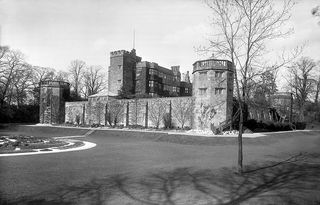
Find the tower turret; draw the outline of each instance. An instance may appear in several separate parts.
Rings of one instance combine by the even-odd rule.
[[[48,80],[50,81],[44,81],[40,82],[40,114],[39,119],[40,123],[53,124],[59,124],[64,123],[65,115],[65,101],[69,100],[70,94],[70,84],[66,82],[60,81],[54,81]]]
[[[233,92],[233,66],[231,62],[226,60],[209,59],[207,60],[196,61],[193,65],[193,95],[195,98],[195,105],[194,116],[193,129],[205,129],[209,130],[218,127],[221,123],[230,119],[232,114]]]
[[[122,88],[129,92],[133,94],[135,89],[134,85],[135,75],[136,63],[141,61],[141,57],[137,56],[136,54],[136,50],[134,49],[133,48],[131,52],[123,50],[115,51],[111,52],[110,55],[110,63],[108,77],[108,88],[110,93],[118,94],[119,90]]]

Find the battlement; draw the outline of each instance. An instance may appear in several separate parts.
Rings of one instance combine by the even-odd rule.
[[[141,61],[141,58],[137,56],[136,55],[136,50],[134,49],[130,50],[132,51],[122,50],[114,51],[110,52],[110,57],[113,58],[111,57],[125,56],[123,55],[129,56],[131,55],[132,57],[136,57],[140,59],[139,61]]]
[[[231,64],[231,62],[227,60],[209,59],[208,60],[204,60],[196,61],[193,65],[193,73],[197,71],[204,70],[229,70],[229,71],[233,72],[232,62]]]
[[[129,51],[123,50],[117,50],[119,51],[114,51],[110,52],[110,57],[113,57],[125,55],[125,54],[129,55],[131,53]]]

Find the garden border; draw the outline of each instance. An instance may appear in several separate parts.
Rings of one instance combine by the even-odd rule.
[[[53,151],[44,151],[30,152],[18,153],[4,154],[0,154],[0,157],[15,156],[33,155],[42,154],[58,153],[65,152],[77,151],[84,150],[92,148],[96,146],[96,144],[91,142],[85,141],[80,141],[84,143],[84,145],[79,147],[76,147],[68,149],[48,148],[52,150]]]

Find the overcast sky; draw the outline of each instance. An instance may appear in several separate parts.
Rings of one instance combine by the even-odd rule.
[[[125,49],[130,51],[133,46],[133,30],[135,30],[135,46],[138,55],[147,61],[157,62],[160,66],[169,67],[173,65],[181,65],[181,71],[192,70],[192,64],[197,60],[207,58],[196,53],[194,47],[207,44],[207,37],[211,30],[210,23],[210,9],[200,0],[63,0],[0,0],[0,23],[2,32],[0,45],[6,45],[14,49],[18,49],[24,53],[28,62],[34,65],[54,68],[58,70],[66,70],[71,60],[78,59],[84,60],[88,65],[101,65],[106,68],[109,66],[109,55],[110,51]],[[320,19],[311,16],[311,9],[320,4],[319,0],[299,0],[292,12],[292,18],[290,24],[294,27],[295,33],[288,38],[278,40],[270,44],[275,50],[282,49],[282,47],[291,48],[300,43],[308,42],[304,55],[310,56],[316,60],[320,60],[320,27],[317,23]]]

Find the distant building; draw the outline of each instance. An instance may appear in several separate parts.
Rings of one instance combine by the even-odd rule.
[[[121,89],[125,90],[131,94],[134,94],[138,96],[150,96],[155,97],[160,96],[192,96],[192,85],[189,79],[189,73],[185,74],[187,81],[181,81],[180,66],[172,66],[171,70],[160,66],[156,63],[153,62],[141,61],[141,57],[137,56],[134,48],[131,52],[123,50],[111,52],[110,56],[109,77],[108,82],[109,92],[114,93],[118,93]]]

